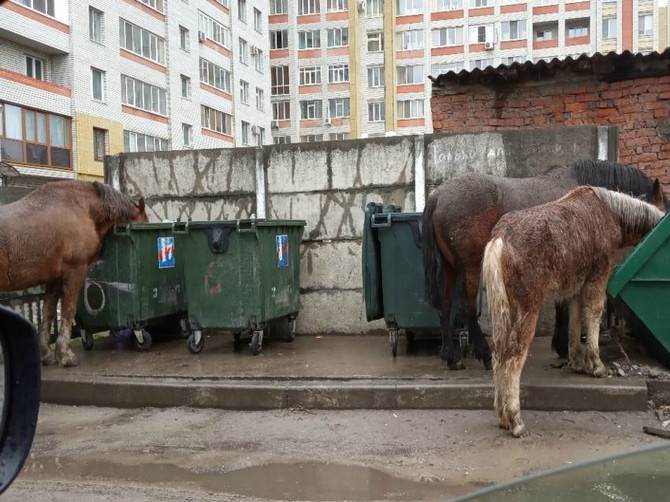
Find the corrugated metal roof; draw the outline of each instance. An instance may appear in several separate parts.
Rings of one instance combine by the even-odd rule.
[[[555,58],[549,61],[541,60],[534,62],[529,61],[522,63],[515,62],[510,65],[490,66],[484,69],[463,70],[459,72],[451,71],[436,77],[428,76],[433,83],[433,89],[447,87],[476,84],[494,86],[526,80],[540,80],[553,77],[559,71],[585,75],[592,74],[600,80],[610,81],[644,77],[650,77],[670,74],[670,47],[662,52],[653,52],[644,54],[625,51],[621,53],[611,52],[605,54],[597,53],[590,55],[584,54],[576,58],[568,57],[564,59]]]

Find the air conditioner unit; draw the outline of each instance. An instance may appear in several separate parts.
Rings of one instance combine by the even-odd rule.
[[[495,43],[493,42],[485,42],[484,45],[484,49],[487,50],[494,50],[495,46]]]
[[[200,43],[204,42],[206,39],[206,35],[204,32],[200,31],[198,33],[198,39]]]
[[[278,127],[278,121],[276,120],[272,120],[271,123],[271,128],[273,129],[277,129]]]
[[[257,126],[253,126],[252,125],[251,130],[252,135],[257,136],[259,131]]]
[[[252,56],[253,55],[258,55],[259,51],[257,47],[256,46],[252,46],[250,50]]]
[[[327,126],[330,126],[332,124],[331,117],[330,119],[329,117],[324,120],[324,124]]]

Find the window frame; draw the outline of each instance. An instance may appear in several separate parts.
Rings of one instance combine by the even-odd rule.
[[[327,48],[343,48],[349,46],[349,34],[347,25],[340,27],[327,28]]]
[[[91,75],[91,96],[93,100],[97,102],[104,103],[107,101],[106,82],[106,71],[100,69],[96,67],[90,67]],[[95,85],[94,76],[96,72],[100,74],[100,87],[101,97],[97,98],[95,95]]]
[[[385,122],[385,100],[369,100],[368,103],[368,123],[376,123]]]
[[[96,127],[93,127],[93,153],[94,161],[100,162],[104,161],[104,157],[108,154],[108,136],[109,132],[108,130]],[[99,147],[102,146],[102,153],[100,154]],[[100,138],[102,141],[102,145],[99,144]]]
[[[105,39],[105,18],[104,11],[101,10],[89,5],[89,40],[100,45],[104,45]],[[100,26],[96,28],[95,23],[96,15],[100,22]],[[99,39],[95,37],[95,33],[99,35]]]

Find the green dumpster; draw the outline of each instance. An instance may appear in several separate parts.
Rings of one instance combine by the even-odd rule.
[[[189,258],[184,270],[190,332],[188,347],[192,353],[199,353],[205,345],[201,330],[212,329],[231,331],[235,336],[235,347],[239,350],[241,334],[251,334],[250,350],[257,355],[262,347],[264,333],[268,327],[272,334],[292,340],[299,307],[300,281],[300,247],[305,221],[293,221],[240,220],[232,221],[198,222],[178,223],[174,225],[175,234],[179,234],[184,252]]]
[[[93,343],[92,333],[105,331],[116,331],[128,328],[133,330],[135,347],[144,351],[151,346],[152,338],[148,328],[172,321],[177,324],[186,317],[186,306],[182,272],[185,256],[173,231],[171,223],[135,224],[114,227],[105,240],[99,257],[89,271],[78,302],[76,321],[76,330],[80,332],[84,348],[91,350]]]
[[[413,335],[418,332],[439,332],[440,326],[439,313],[425,300],[424,273],[421,240],[421,213],[402,213],[398,207],[371,203],[366,207],[363,240],[363,269],[364,291],[367,317],[369,321],[383,317],[387,326],[393,356],[397,355],[398,335],[405,332],[411,342]]]
[[[621,299],[644,327],[641,333],[651,344],[651,349],[670,367],[670,214],[666,214],[652,230],[615,271],[609,281],[607,290],[609,295]]]

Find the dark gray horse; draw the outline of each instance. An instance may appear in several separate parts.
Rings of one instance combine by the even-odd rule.
[[[423,214],[424,262],[427,300],[440,312],[442,339],[442,358],[446,360],[450,369],[464,369],[460,350],[454,337],[453,319],[460,316],[468,329],[475,355],[489,370],[491,365],[491,351],[477,321],[476,298],[480,282],[481,262],[492,229],[503,214],[556,200],[580,185],[593,185],[629,194],[664,208],[666,203],[659,181],[650,178],[641,170],[612,162],[587,160],[579,161],[568,167],[554,167],[542,176],[526,178],[508,178],[476,174],[466,175],[448,180],[429,195]],[[554,339],[554,347],[562,357],[567,353],[567,322]],[[558,319],[566,319],[565,314],[559,311]]]

